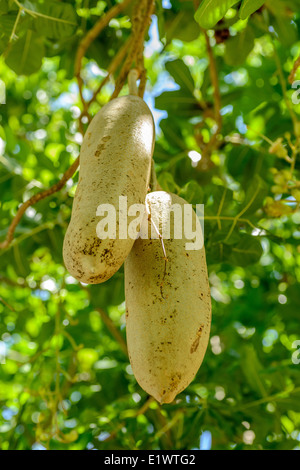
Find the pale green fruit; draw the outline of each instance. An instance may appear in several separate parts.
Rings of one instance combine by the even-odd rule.
[[[164,261],[164,255],[161,239],[137,239],[125,263],[126,335],[130,362],[136,380],[143,389],[161,403],[171,403],[177,394],[184,390],[194,378],[203,360],[208,345],[211,321],[211,301],[204,246],[198,250],[186,250],[186,243],[191,243],[184,235],[182,239],[174,239],[174,219],[171,218],[170,239],[164,239],[163,242],[168,261]],[[161,191],[147,194],[146,202],[150,215],[144,219],[143,230],[150,229],[154,220],[161,234],[170,217],[170,204],[179,204],[181,208],[188,203],[178,196]],[[198,236],[202,238],[201,226],[195,212],[193,210],[193,220]]]
[[[120,268],[135,242],[133,238],[119,239],[118,233],[120,214],[118,210],[119,206],[119,196],[127,196],[127,203],[129,208],[132,204],[143,204],[148,190],[155,136],[153,117],[149,108],[141,98],[129,95],[117,98],[105,105],[94,117],[87,130],[81,146],[79,180],[74,199],[71,219],[64,239],[63,256],[65,265],[71,275],[81,282],[93,284],[104,282],[108,279]],[[97,209],[100,204],[112,204],[116,209],[116,239],[99,239],[96,232],[97,225],[100,220],[100,216],[96,216]]]

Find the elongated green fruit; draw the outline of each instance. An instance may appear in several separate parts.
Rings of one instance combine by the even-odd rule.
[[[194,378],[203,360],[208,344],[211,320],[211,302],[204,247],[197,250],[186,250],[187,244],[191,242],[184,234],[184,230],[182,226],[183,237],[177,240],[174,236],[179,223],[170,215],[170,204],[178,204],[182,209],[186,203],[181,197],[161,191],[147,194],[146,202],[150,215],[143,221],[143,233],[146,225],[150,233],[151,226],[155,225],[161,235],[170,220],[170,239],[137,239],[125,263],[126,334],[129,356],[133,372],[137,381],[143,389],[161,403],[171,403],[177,394],[186,388]],[[203,236],[201,226],[196,214],[192,209],[193,229],[199,241]],[[166,254],[168,261],[163,258]]]
[[[120,267],[129,253],[135,240],[129,237],[123,239],[119,238],[120,213],[119,208],[119,196],[127,196],[127,206],[144,203],[149,183],[155,136],[153,118],[150,110],[144,101],[137,96],[130,95],[117,98],[108,103],[95,115],[88,128],[84,137],[81,149],[79,179],[73,204],[71,220],[65,235],[63,249],[64,263],[70,274],[80,281],[86,283],[95,284],[103,282],[110,278]],[[116,208],[116,238],[98,239],[96,228],[102,217],[96,215],[98,206],[108,203]]]

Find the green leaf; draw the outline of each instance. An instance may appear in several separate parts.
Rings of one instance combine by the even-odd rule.
[[[233,246],[232,245],[232,250],[230,255],[228,261],[234,265],[242,267],[258,262],[262,255],[263,251],[260,241],[256,237],[246,234],[242,234],[239,243]]]
[[[202,28],[207,29],[213,28],[224,16],[229,9],[235,4],[237,3],[237,0],[203,0],[195,14],[195,18],[196,20]]]
[[[43,153],[39,153],[38,156],[39,165],[43,166],[42,167],[47,169],[53,173],[55,173],[55,167],[52,161]]]
[[[227,64],[231,66],[235,66],[242,65],[246,60],[248,56],[253,49],[255,40],[255,36],[253,31],[251,27],[247,26],[244,30],[235,36],[226,41],[226,45],[224,59]]]
[[[157,142],[156,142],[154,151],[154,155],[153,157],[155,162],[159,164],[160,163],[162,163],[170,161],[172,157],[166,150],[162,145]]]
[[[290,46],[294,44],[297,40],[297,29],[295,25],[291,21],[289,17],[279,15],[275,17],[274,16],[272,23],[273,26],[278,36],[279,41],[285,46]]]
[[[255,391],[259,396],[264,397],[267,395],[265,382],[261,375],[261,371],[263,370],[263,366],[260,362],[256,352],[252,345],[245,345],[242,350],[241,364],[241,368],[249,385],[253,391]]]
[[[0,14],[4,14],[8,12],[8,4],[7,0],[0,0]]]
[[[165,110],[179,117],[189,117],[198,116],[201,109],[195,97],[193,97],[189,91],[183,90],[174,90],[176,91],[164,92],[159,96],[155,98],[155,107],[159,109]]]
[[[228,231],[230,230],[231,226],[231,222],[223,221],[222,219],[222,226],[221,230],[218,229],[217,231],[213,232],[212,237],[212,244],[214,245],[218,244],[223,243],[228,246],[232,245],[236,245],[239,243],[240,239],[240,234],[234,230],[229,239],[228,238]]]
[[[166,69],[180,87],[181,89],[191,93],[193,97],[195,87],[193,79],[189,69],[183,61],[179,59],[173,61],[167,62],[165,65]]]
[[[42,38],[38,34],[31,30],[27,30],[26,34],[23,36],[13,44],[6,58],[7,65],[19,75],[29,75],[36,72],[40,69],[45,52],[44,47],[44,42]]]
[[[262,178],[256,174],[252,181],[250,183],[246,191],[245,199],[241,208],[240,209],[240,213],[241,213],[240,217],[243,217],[249,214],[255,213],[258,209],[262,207],[263,202],[268,192],[268,189],[266,184]]]
[[[240,19],[244,20],[260,8],[265,2],[265,0],[243,0],[239,13]]]
[[[163,132],[165,137],[171,146],[175,149],[182,150],[186,150],[186,145],[183,138],[180,126],[179,126],[177,121],[173,118],[169,118],[167,119],[163,119],[160,123],[160,127]]]
[[[174,14],[174,12],[169,10],[166,13],[165,32],[168,44],[175,38],[182,41],[189,42],[195,40],[199,37],[200,32],[199,24],[195,21],[194,16],[194,9],[188,10],[182,10]],[[179,8],[182,8],[181,4]]]
[[[250,176],[256,171],[257,163],[258,159],[261,158],[261,154],[257,151],[249,146],[234,146],[228,153],[226,161],[228,171],[235,179],[240,180],[244,178],[248,181]]]
[[[15,22],[16,22],[17,15],[18,14],[14,12],[10,12],[10,13],[3,15],[0,16],[0,22],[1,34],[3,33],[4,35],[9,36],[10,36],[13,30]]]
[[[156,3],[156,12],[158,29],[159,37],[162,42],[165,43],[166,39],[166,32],[164,14],[164,10],[162,4],[162,0],[157,0]]]
[[[99,289],[99,286],[91,285],[90,284],[89,288],[91,299],[91,304],[95,308],[105,308],[106,305],[118,305],[124,301],[124,274],[120,271],[114,275],[114,277],[110,279]]]
[[[42,4],[37,4],[27,0],[23,3],[26,8],[34,13],[33,26],[35,31],[49,38],[58,39],[70,36],[73,34],[77,25],[77,15],[72,5],[53,1],[48,1]]]
[[[31,19],[28,15],[18,17],[17,13],[10,11],[9,13],[4,15],[0,15],[0,37],[2,32],[3,34],[2,38],[3,42],[3,49],[5,49],[14,41],[22,37],[29,28],[31,23]]]
[[[213,200],[214,202],[213,207],[213,211],[215,215],[222,215],[226,214],[226,209],[228,209],[232,202],[233,198],[233,191],[223,186],[218,185],[214,185],[211,190],[210,190],[213,196]]]
[[[158,180],[159,184],[163,189],[164,190],[172,193],[176,191],[176,184],[172,175],[173,174],[171,174],[167,172],[164,172],[159,175]]]
[[[190,181],[183,187],[179,193],[180,198],[181,197],[191,204],[201,204],[203,201],[203,197],[204,195],[203,190],[199,184],[195,181],[194,180]]]

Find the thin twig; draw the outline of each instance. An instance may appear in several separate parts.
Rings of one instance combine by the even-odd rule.
[[[238,411],[240,410],[243,411],[246,409],[254,407],[259,406],[266,403],[280,401],[281,399],[285,399],[290,397],[290,395],[299,394],[300,394],[300,387],[296,387],[296,388],[290,391],[286,390],[287,391],[282,391],[266,397],[264,397],[255,401],[246,403],[239,406],[234,409]]]
[[[119,344],[122,350],[125,354],[128,357],[128,353],[126,341],[123,338],[119,331],[116,327],[114,323],[103,309],[99,308],[96,308],[95,311],[98,312],[102,320],[116,340]],[[85,291],[86,292],[88,297],[89,297],[90,299],[91,293],[90,289],[86,286],[80,284],[81,289]]]
[[[169,296],[165,297],[163,293],[163,288],[167,271],[167,267],[168,259],[166,251],[163,237],[159,231],[159,229],[156,225],[151,216],[151,210],[148,203],[147,198],[145,202],[146,204],[146,211],[148,215],[148,220],[153,226],[157,235],[159,238],[161,245],[163,253],[164,267],[164,271],[162,280],[160,284],[160,289],[161,297],[165,299]]]
[[[41,200],[59,191],[74,174],[77,169],[79,165],[79,156],[77,158],[64,174],[62,178],[55,184],[51,187],[36,194],[31,197],[26,201],[20,205],[17,212],[10,225],[5,239],[0,245],[0,249],[4,249],[8,247],[12,241],[14,237],[14,233],[16,228],[25,212],[29,207],[35,204]]]
[[[19,283],[8,278],[4,276],[0,275],[0,282],[8,285],[9,286],[20,288],[30,288],[28,284],[27,284],[24,279],[24,283]]]
[[[214,103],[215,119],[218,126],[218,129],[216,133],[219,132],[222,126],[221,105],[221,98],[219,86],[218,73],[215,60],[213,53],[212,47],[211,47],[208,35],[206,31],[204,31],[205,38],[207,47],[207,51],[209,58],[209,65],[210,75],[214,91]]]
[[[144,415],[150,406],[154,399],[153,397],[149,397],[145,403],[143,404],[141,408],[134,412],[133,416],[130,418],[136,418],[141,415]],[[107,442],[113,440],[116,436],[119,431],[126,425],[125,421],[120,422],[115,428],[113,432],[110,433],[108,437],[103,440],[102,442]]]
[[[0,302],[6,306],[10,310],[14,312],[16,310],[11,306],[1,297],[0,298]]]
[[[107,75],[102,81],[98,87],[93,94],[92,98],[88,101],[87,105],[87,109],[89,107],[91,103],[93,103],[105,84],[108,82],[111,77],[116,71],[120,64],[122,62],[126,55],[130,46],[130,45],[132,38],[130,35],[129,37],[115,56],[108,68],[107,71]]]
[[[127,346],[125,341],[113,322],[104,310],[103,310],[99,308],[95,310],[100,314],[101,318],[109,330],[115,338],[119,344],[123,352],[128,356]]]
[[[293,84],[294,80],[299,67],[300,67],[300,55],[296,60],[293,66],[293,68],[290,74],[288,79],[290,84]]]
[[[35,235],[45,230],[51,230],[53,229],[55,225],[61,225],[61,222],[56,219],[56,220],[46,222],[40,225],[37,225],[32,229],[21,234],[17,237],[13,238],[13,239],[9,245],[2,249],[2,251],[1,255],[12,247],[16,248],[18,244],[22,243],[25,240],[29,238],[34,238]]]
[[[19,22],[22,11],[21,7],[18,11],[18,12],[13,28],[9,39],[9,43],[11,43],[15,36],[17,27]]]

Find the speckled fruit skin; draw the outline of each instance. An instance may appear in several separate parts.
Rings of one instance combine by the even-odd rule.
[[[137,96],[130,95],[116,98],[104,106],[95,116],[88,127],[83,140],[80,156],[80,162],[79,181],[73,203],[71,219],[64,238],[63,255],[65,265],[70,274],[78,280],[85,283],[94,284],[102,283],[108,279],[120,268],[135,242],[131,238],[125,239],[118,239],[119,203],[119,196],[127,196],[128,207],[132,204],[143,204],[147,193],[151,169],[151,161],[154,148],[155,135],[153,117],[150,110],[144,101]],[[99,204],[113,204],[117,211],[117,239],[98,239],[96,231],[97,225],[101,218],[95,215]]]
[[[168,260],[165,264],[161,242],[159,239],[137,239],[131,252],[125,262],[126,335],[131,366],[136,379],[140,386],[160,403],[171,403],[177,394],[184,390],[194,378],[203,360],[208,345],[211,321],[211,301],[204,246],[199,250],[185,250],[186,239],[172,239],[172,226],[173,222],[171,217],[171,236],[169,240],[163,240]],[[150,216],[164,224],[167,218],[169,202],[183,205],[187,202],[176,195],[160,191],[147,194],[146,202],[149,208]],[[193,215],[197,221],[197,230],[201,230],[201,226],[194,210]],[[151,222],[146,217],[145,222],[150,226]]]

